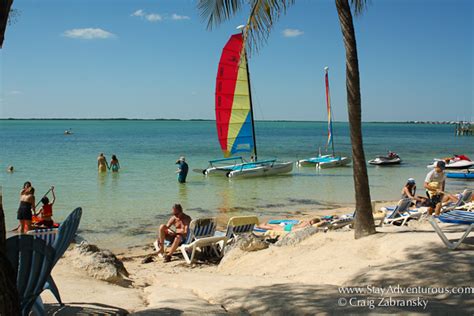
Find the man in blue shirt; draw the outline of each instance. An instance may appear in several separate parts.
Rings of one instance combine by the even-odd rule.
[[[185,157],[181,156],[176,162],[177,165],[178,163],[178,170],[176,171],[178,174],[178,182],[181,183],[185,183],[189,168],[187,163],[185,161]]]

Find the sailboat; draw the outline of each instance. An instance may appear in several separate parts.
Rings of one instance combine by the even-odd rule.
[[[249,71],[242,32],[232,35],[224,47],[220,58],[216,80],[215,103],[216,125],[219,142],[225,158],[208,161],[210,166],[202,171],[205,175],[221,174],[231,178],[266,176],[282,174],[292,172],[293,162],[280,162],[275,159],[265,160],[258,160],[257,150]],[[233,156],[243,153],[250,153],[251,161],[247,163],[242,156]]]
[[[315,166],[322,169],[325,168],[331,168],[336,167],[345,166],[351,163],[351,158],[342,156],[335,154],[334,145],[334,137],[332,125],[332,114],[330,98],[329,81],[328,72],[329,68],[325,66],[325,77],[326,97],[326,101],[328,116],[328,138],[326,146],[326,152],[331,145],[332,150],[332,154],[321,155],[321,151],[317,157],[314,157],[297,161],[297,166]]]

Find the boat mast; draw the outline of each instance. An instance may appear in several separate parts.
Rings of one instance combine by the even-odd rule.
[[[327,66],[324,68],[325,72],[326,92],[326,97],[328,116],[328,130],[330,134],[330,138],[332,147],[332,151],[333,157],[335,157],[334,142],[334,136],[332,126],[332,114],[330,100],[329,80],[328,74],[328,70],[329,68]]]
[[[249,93],[250,103],[250,110],[252,129],[253,138],[254,154],[254,161],[257,161],[257,150],[256,137],[255,130],[254,115],[252,99],[251,88],[250,76],[249,71],[249,67],[246,54],[245,43],[243,43],[243,56],[245,60],[246,64],[246,68],[247,74]]]

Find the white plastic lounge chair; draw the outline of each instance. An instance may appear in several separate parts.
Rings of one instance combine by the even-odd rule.
[[[419,212],[410,212],[409,207],[411,203],[411,199],[401,199],[398,203],[394,210],[387,214],[384,220],[384,224],[391,224],[400,223],[401,226],[405,225],[409,219],[419,219],[423,213]],[[390,212],[390,210],[387,211]]]
[[[230,218],[227,225],[226,234],[225,234],[228,240],[233,238],[238,235],[249,233],[252,233],[254,229],[259,223],[257,216],[239,216]]]
[[[468,225],[466,230],[459,240],[455,242],[451,242],[443,232],[441,228],[436,221],[436,217],[430,217],[429,221],[435,231],[447,247],[451,250],[456,249],[467,237],[474,228],[474,215],[472,212],[455,210],[441,214],[437,218],[440,222],[462,225]]]
[[[446,205],[443,206],[441,210],[443,212],[456,209],[466,204],[471,202],[472,196],[472,191],[467,189],[465,189],[460,195],[457,203],[450,203]]]
[[[216,227],[216,217],[211,218],[202,218],[191,221],[189,228],[189,234],[186,242],[182,244],[179,248],[184,258],[188,264],[192,263],[194,259],[196,250],[208,247],[219,257],[223,255],[227,237],[225,236],[214,236]],[[220,246],[219,248],[219,242],[222,242]]]

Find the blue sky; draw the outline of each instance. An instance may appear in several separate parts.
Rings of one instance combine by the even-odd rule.
[[[1,82],[0,118],[15,117],[95,118],[100,117],[214,119],[214,88],[217,65],[222,47],[238,25],[245,21],[245,13],[209,32],[196,9],[196,1],[182,0],[171,1],[79,0],[61,1],[15,0],[13,7],[21,11],[17,21],[8,28],[3,48],[0,52]],[[442,120],[474,119],[473,50],[474,2],[469,0],[372,0],[367,11],[355,20],[359,54],[363,115],[363,121]],[[333,109],[335,120],[347,121],[345,85],[345,53],[334,1],[299,0],[277,23],[268,42],[250,61],[256,119],[326,120],[323,67],[329,65]]]

